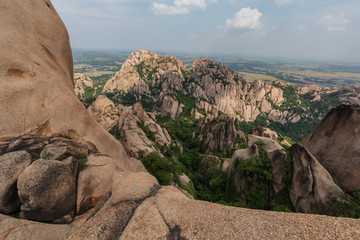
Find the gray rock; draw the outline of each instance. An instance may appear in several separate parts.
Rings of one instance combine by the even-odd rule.
[[[360,127],[360,105],[340,105],[330,111],[315,131],[301,142],[316,158],[326,169],[331,175],[338,179],[342,187],[347,191],[351,192],[356,190],[356,188],[360,187]]]
[[[73,157],[69,157],[69,158],[61,162],[60,161],[46,160],[41,159],[35,162],[30,166],[19,176],[17,185],[18,187],[18,191],[21,202],[21,217],[32,220],[41,221],[51,221],[60,218],[75,209],[76,199],[76,179],[78,163]]]
[[[67,140],[69,141],[65,141],[57,143],[50,144],[44,147],[40,155],[41,160],[42,159],[57,160],[63,158],[70,156],[75,156],[79,154],[88,154],[88,148],[85,146],[81,144],[71,141]]]
[[[290,192],[290,198],[297,212],[314,213],[332,215],[333,213],[333,209],[334,199],[338,199],[340,201],[344,200],[344,194],[338,186],[334,182],[331,176],[327,171],[309,151],[303,146],[299,144],[294,144],[290,149],[294,164],[294,169]]]
[[[0,156],[0,212],[7,214],[14,212],[20,209],[20,200],[17,193],[17,180],[20,174],[31,164],[32,160],[30,154],[25,151],[18,151],[16,152],[8,153],[4,155]]]

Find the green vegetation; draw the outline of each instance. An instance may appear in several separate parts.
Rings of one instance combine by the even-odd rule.
[[[335,184],[344,192],[345,196],[345,201],[340,201],[339,199],[335,198],[334,199],[333,205],[334,209],[334,215],[337,216],[347,217],[356,218],[360,218],[360,187],[358,187],[355,191],[351,193],[347,193],[342,187],[339,182],[336,178],[333,178]]]
[[[150,130],[148,126],[146,126],[141,122],[142,123],[138,123],[139,128],[143,130],[147,137],[149,139],[153,142],[157,142],[156,141],[155,133]]]
[[[184,104],[182,115],[183,116],[189,116],[191,115],[191,111],[196,105],[197,99],[191,96],[186,96],[180,93],[178,93],[175,97],[177,98],[175,99],[179,101],[179,103]]]
[[[149,85],[151,86],[153,82],[155,76],[158,71],[158,67],[152,68],[148,65],[144,65],[146,64],[143,62],[142,62],[137,65],[134,66],[139,74],[140,78],[144,81]]]
[[[114,136],[117,140],[123,140],[123,137],[121,135],[120,130],[119,132],[116,128],[118,127],[115,126],[113,127],[111,127],[113,128],[109,130],[109,133]]]
[[[79,153],[81,154],[77,154],[75,157],[75,160],[76,158],[79,164],[78,167],[78,172],[80,172],[86,169],[87,165],[86,163],[87,161],[87,154],[85,153]]]
[[[169,159],[160,156],[160,154],[156,152],[152,152],[147,156],[141,159],[141,160],[145,167],[148,172],[157,178],[159,184],[164,185],[169,185],[172,183],[173,179],[173,175],[172,173],[174,169],[174,167]]]

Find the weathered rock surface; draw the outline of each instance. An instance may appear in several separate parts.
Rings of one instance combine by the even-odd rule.
[[[301,142],[309,151],[333,177],[337,178],[342,186],[348,191],[353,191],[360,186],[360,105],[341,105],[331,110],[326,117],[315,131]]]
[[[125,229],[120,239],[218,239],[318,239],[344,238],[356,239],[360,231],[358,228],[359,224],[358,220],[352,219],[344,219],[344,221],[338,221],[334,218],[319,215],[279,213],[267,211],[259,211],[247,209],[228,207],[207,202],[190,200],[183,196],[175,189],[171,187],[162,187],[155,196],[147,199],[135,212],[134,216]],[[149,219],[152,219],[149,225]]]
[[[48,224],[30,221],[28,220],[18,219],[0,214],[0,239],[9,240],[18,240],[22,239],[33,240],[50,240],[48,239],[57,240],[63,240],[68,232],[70,231],[71,227],[70,225]]]
[[[182,108],[185,106],[172,98],[168,96],[165,96],[163,99],[161,108],[160,109],[161,113],[164,115],[169,114],[173,117],[177,117],[178,116],[182,113]]]
[[[299,144],[295,144],[290,149],[294,164],[294,169],[290,193],[291,200],[297,212],[312,213],[325,214],[332,215],[334,210],[334,202],[336,198],[339,201],[344,200],[344,194],[338,186],[334,182],[330,174],[326,170],[308,150],[303,146]]]
[[[74,156],[74,157],[80,154],[83,154],[88,155],[89,150],[87,146],[78,143],[74,141],[62,139],[61,142],[49,144],[44,147],[40,154],[40,158],[48,160],[58,160],[67,156]]]
[[[252,130],[252,134],[254,135],[270,138],[276,141],[278,140],[278,134],[274,131],[270,130],[272,129],[262,127],[258,127]]]
[[[70,157],[62,162],[51,160],[37,160],[23,171],[18,178],[17,186],[19,195],[21,202],[21,216],[28,219],[40,221],[50,221],[55,220],[75,210],[76,198],[76,178],[78,163],[74,158]]]
[[[104,129],[108,131],[116,125],[117,121],[119,118],[119,110],[116,108],[114,103],[104,95],[99,95],[96,99],[96,101],[91,104],[88,108],[88,110],[90,114]]]
[[[219,150],[224,153],[230,152],[233,148],[237,146],[239,147],[240,143],[246,142],[245,135],[239,130],[237,130],[235,125],[237,124],[236,120],[226,115],[222,115],[214,118],[206,118],[199,122],[199,127],[201,127],[199,136],[198,137],[201,142],[206,137],[205,143],[207,146],[206,154],[210,154],[219,151]]]
[[[138,50],[130,55],[118,73],[105,84],[103,92],[112,92],[115,90],[119,91],[121,90],[126,92],[135,85],[142,85],[151,84],[158,78],[162,75],[168,73],[177,72],[179,76],[182,70],[186,70],[185,63],[171,56],[164,56],[150,52],[147,50]],[[155,69],[152,71],[146,71],[147,68]]]
[[[80,214],[84,213],[95,206],[99,201],[105,197],[106,193],[111,192],[114,172],[116,171],[116,167],[115,163],[113,159],[105,155],[97,154],[93,154],[88,156],[87,165],[86,169],[80,172],[78,177],[76,213]]]
[[[75,85],[74,90],[75,88],[75,94],[80,98],[84,98],[86,88],[93,88],[94,86],[93,80],[88,76],[84,74],[77,73],[75,74],[74,75],[74,81]]]
[[[0,140],[9,139],[28,133],[45,136],[58,135],[83,138],[88,141],[93,142],[100,151],[120,160],[119,164],[126,166],[127,157],[121,144],[95,122],[75,95],[74,88],[72,54],[67,31],[64,25],[50,1],[46,0],[24,1],[2,0],[0,11],[0,23],[2,27],[0,33],[0,46],[2,58],[0,65],[0,81],[1,85],[0,92],[0,111],[8,114],[0,114]]]
[[[155,146],[156,143],[162,146],[169,146],[172,142],[172,140],[166,129],[162,128],[154,121],[153,116],[145,112],[142,107],[141,103],[137,103],[133,106],[129,107],[122,107],[120,110],[120,117],[117,123],[117,130],[122,138],[125,140],[124,143],[125,147],[130,155],[136,158],[140,156],[139,153],[141,153],[145,156],[154,151],[158,151]]]
[[[20,200],[17,193],[17,180],[20,174],[31,164],[32,160],[30,154],[25,151],[16,151],[18,152],[13,152],[5,154],[0,157],[0,213],[8,214],[16,211],[20,209]]]

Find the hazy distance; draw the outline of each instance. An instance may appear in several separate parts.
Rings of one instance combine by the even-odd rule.
[[[78,49],[106,49],[127,50],[148,49],[152,51],[206,54],[215,54],[245,56],[286,57],[297,59],[360,62],[360,14],[360,5],[358,0],[349,0],[345,1],[337,0],[51,0],[67,27],[70,34],[72,47]]]

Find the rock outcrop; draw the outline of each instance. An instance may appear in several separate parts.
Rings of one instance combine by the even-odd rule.
[[[0,65],[0,81],[1,85],[0,92],[0,111],[7,114],[0,114],[0,140],[13,138],[28,133],[47,136],[56,135],[69,136],[73,138],[82,138],[95,144],[100,151],[120,160],[119,164],[127,166],[127,158],[121,144],[95,122],[75,95],[74,89],[72,53],[66,28],[49,0],[23,1],[2,0],[0,11],[0,23],[2,27],[0,33],[0,46],[2,58]]]
[[[85,92],[87,88],[89,89],[93,89],[94,87],[94,83],[92,79],[88,76],[84,74],[76,73],[78,74],[74,74],[74,78],[75,88],[74,86],[76,96],[77,96],[80,98],[84,98],[85,96]]]
[[[93,103],[88,107],[88,111],[93,118],[106,130],[108,131],[113,128],[116,124],[118,119],[119,119],[119,110],[116,108],[114,103],[104,95],[99,95]]]
[[[40,159],[36,161],[24,170],[20,175],[17,182],[18,193],[21,203],[21,212],[20,216],[27,219],[39,221],[50,221],[58,219],[70,213],[74,214],[76,199],[76,178],[78,166],[78,162],[72,157],[70,157],[62,162],[54,160],[46,160]]]
[[[105,197],[106,194],[112,190],[112,181],[114,177],[114,174],[116,167],[112,158],[102,154],[96,153],[88,156],[87,165],[86,169],[85,169],[79,173],[78,179],[77,196],[76,213],[80,215],[92,208],[95,207],[98,202]]]
[[[268,128],[260,127],[258,127],[254,129],[253,128],[252,133],[253,135],[257,135],[258,136],[270,138],[276,141],[278,140],[278,134],[274,131],[273,131]]]
[[[0,213],[9,214],[19,210],[21,204],[18,197],[17,188],[17,180],[21,173],[31,164],[32,160],[31,156],[28,152],[24,151],[17,151],[2,155],[0,158]]]
[[[358,187],[360,187],[360,109],[360,105],[341,105],[331,110],[315,131],[301,142],[315,157],[333,177],[337,178],[342,186],[348,191],[352,192]]]
[[[232,118],[226,115],[222,115],[214,118],[208,118],[204,119],[199,122],[200,132],[198,138],[200,141],[204,140],[207,147],[206,153],[209,154],[219,151],[223,152],[225,154],[230,152],[235,147],[241,147],[239,146],[242,142],[246,146],[246,142],[245,135],[241,131],[236,129],[237,122]]]
[[[137,103],[133,106],[129,107],[120,107],[120,117],[117,123],[116,130],[121,138],[124,139],[124,144],[126,149],[130,156],[136,157],[146,156],[150,153],[158,150],[155,145],[158,144],[162,146],[168,146],[172,143],[172,139],[166,129],[160,127],[155,121],[155,117],[151,114],[146,113],[143,109],[141,103]]]
[[[303,146],[299,144],[295,144],[290,149],[294,164],[294,169],[290,193],[291,200],[297,212],[313,213],[333,215],[335,201],[344,201],[344,194],[340,188],[335,184],[330,174],[326,170],[308,150]]]
[[[135,85],[142,85],[151,84],[162,75],[175,72],[179,75],[181,74],[181,70],[185,70],[186,68],[185,63],[171,56],[164,56],[150,52],[147,50],[138,50],[130,55],[118,73],[108,81],[104,87],[103,92],[113,92],[114,90],[127,92],[131,88]]]
[[[160,112],[164,115],[169,114],[173,117],[176,117],[180,115],[181,114],[183,110],[184,104],[182,104],[172,98],[168,96],[165,96],[162,101],[162,106],[161,104]]]

